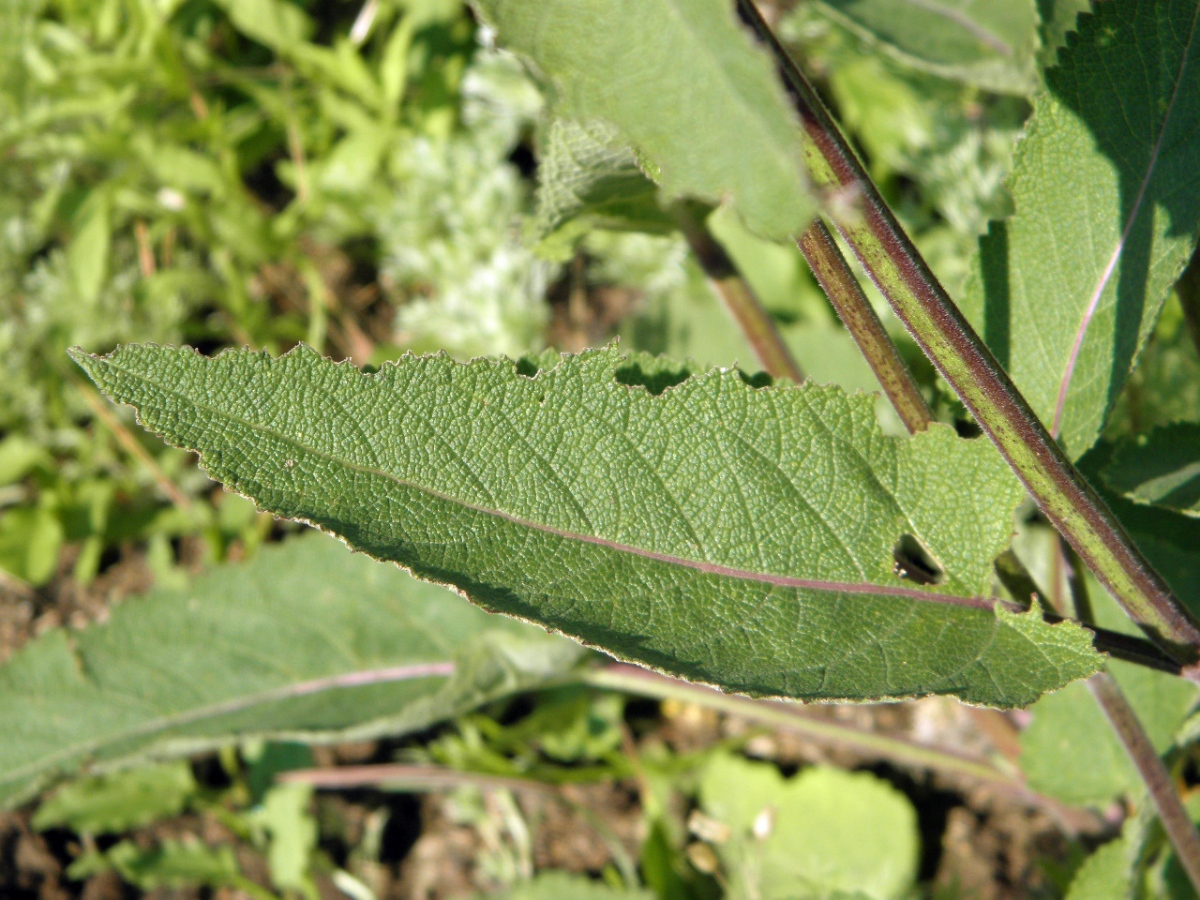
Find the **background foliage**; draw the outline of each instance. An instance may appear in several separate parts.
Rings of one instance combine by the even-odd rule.
[[[52,846],[66,871],[15,864],[0,871],[5,889],[58,897],[93,892],[237,891],[246,896],[435,896],[728,898],[998,896],[1084,896],[1136,880],[1152,896],[1186,896],[1178,868],[1145,811],[1139,783],[1080,685],[1040,700],[1020,738],[1027,789],[1042,798],[1022,812],[1024,830],[1050,799],[1109,812],[1049,829],[1058,843],[1029,853],[1018,873],[991,872],[973,894],[969,867],[953,868],[953,818],[937,805],[971,793],[959,783],[922,780],[869,756],[793,755],[761,753],[766,736],[728,718],[716,727],[696,706],[640,703],[580,679],[597,657],[564,638],[479,613],[457,598],[285,525],[210,482],[189,457],[146,434],[87,384],[65,351],[109,352],[119,342],[187,343],[207,353],[245,345],[278,354],[302,342],[369,370],[408,351],[517,357],[604,344],[753,371],[754,355],[713,294],[632,151],[589,121],[595,96],[560,97],[506,51],[458,0],[15,0],[0,7],[0,606],[0,715],[13,732],[0,750],[0,794],[10,805],[86,771],[4,826],[21,847]],[[985,274],[970,271],[979,238],[1047,192],[1038,163],[1060,47],[1078,54],[1077,1],[921,5],[926,22],[887,2],[770,4],[778,31],[818,81],[889,201],[953,296],[986,321]],[[1141,365],[1105,399],[1113,413],[1072,427],[1081,462],[1174,584],[1200,598],[1193,441],[1200,418],[1200,363],[1185,310],[1200,294],[1187,280],[1167,294],[1196,231],[1161,223],[1178,246],[1155,270],[1157,298],[1140,321]],[[812,381],[872,392],[878,387],[792,246],[764,241],[725,207],[707,223],[759,295]],[[473,834],[475,853],[422,887],[414,849],[399,881],[383,862],[397,829],[421,830],[417,806],[389,788],[341,805],[280,774],[354,756],[309,745],[377,737],[370,758],[458,773],[437,813]],[[1115,669],[1160,750],[1183,772],[1193,757],[1195,689],[1164,675]],[[538,873],[528,784],[568,799],[602,856],[563,858],[574,873]],[[748,204],[750,224],[782,234],[811,210],[801,188],[764,197],[720,180],[727,165],[666,174],[664,187]],[[974,427],[877,296],[872,297],[941,420],[969,435]],[[721,58],[715,18],[710,43],[671,51],[714,76],[728,69],[782,110],[766,65]],[[1016,548],[1042,584],[1066,590],[1045,522],[1020,509]],[[612,783],[635,799],[624,833],[571,791]],[[786,118],[753,121],[780,172],[794,176]],[[580,35],[579,52],[626,47],[624,25],[610,36]],[[624,129],[653,128],[655,114],[633,108]],[[1012,219],[1013,260],[1022,263],[1024,219]],[[900,432],[890,408],[873,402],[882,430]],[[1100,620],[1123,627],[1094,584]],[[501,20],[517,4],[488,1],[483,11]],[[1036,364],[1017,359],[1018,377],[1039,378]],[[1181,173],[1167,172],[1160,190],[1176,191]],[[392,776],[406,792],[431,785]],[[915,734],[931,714],[914,707]]]

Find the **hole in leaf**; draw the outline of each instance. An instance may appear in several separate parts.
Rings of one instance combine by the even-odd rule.
[[[902,534],[893,548],[894,567],[893,571],[899,578],[923,585],[936,585],[945,582],[945,573],[920,541],[910,534]]]
[[[982,436],[983,432],[981,428],[974,419],[956,417],[954,421],[954,427],[959,437],[966,439],[973,439]]]
[[[768,387],[774,384],[774,379],[769,373],[762,371],[753,374],[749,374],[739,369],[738,373],[744,383],[753,388],[759,388]]]
[[[614,374],[617,382],[629,386],[640,386],[656,396],[686,380],[692,373],[686,365],[669,363],[661,359],[649,358],[645,360],[639,359],[631,359],[616,369]]]

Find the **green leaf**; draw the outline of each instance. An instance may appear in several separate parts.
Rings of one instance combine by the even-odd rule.
[[[700,786],[700,800],[704,813],[727,830],[715,844],[730,886],[729,900],[781,900],[858,892],[877,898],[903,897],[913,886],[917,872],[919,841],[916,812],[909,800],[892,786],[868,773],[850,773],[830,767],[815,766],[790,779],[784,779],[773,765],[753,762],[721,753],[709,763]]]
[[[124,840],[106,851],[88,850],[67,869],[67,876],[77,881],[101,872],[115,870],[123,880],[145,890],[152,890],[156,888],[205,885],[214,887],[229,886],[245,889],[255,887],[240,875],[233,847],[227,845],[213,848],[197,843],[185,843],[169,840],[154,849],[142,849],[130,840]],[[262,896],[262,892],[251,896]]]
[[[581,657],[578,646],[519,624],[489,617],[437,587],[420,584],[392,567],[380,566],[314,534],[263,551],[249,564],[216,569],[181,590],[160,590],[117,607],[108,623],[76,632],[52,631],[21,649],[0,670],[0,718],[11,730],[0,746],[0,804],[11,805],[28,798],[61,777],[123,765],[147,756],[178,755],[252,736],[290,736],[297,740],[326,741],[348,735],[394,734],[419,729],[486,701],[561,673]]]
[[[1090,11],[1092,4],[1091,0],[1038,0],[1042,20],[1041,33],[1041,45],[1038,52],[1038,63],[1040,68],[1047,69],[1057,65],[1059,49],[1066,45],[1068,35],[1076,30],[1078,17],[1082,13]]]
[[[111,398],[137,406],[142,424],[197,452],[209,474],[279,515],[314,522],[376,558],[394,560],[426,579],[455,585],[479,605],[564,632],[617,656],[746,694],[857,699],[945,692],[979,703],[1015,706],[1095,670],[1100,661],[1083,629],[991,609],[990,560],[1007,545],[1020,489],[992,448],[939,425],[911,439],[885,437],[874,418],[872,397],[815,386],[752,389],[738,371],[712,370],[655,395],[645,389],[641,366],[610,348],[565,358],[554,368],[527,378],[512,362],[408,356],[370,376],[323,359],[304,346],[276,360],[258,352],[227,352],[211,361],[190,350],[143,345],[96,357],[74,351],[76,359]],[[940,584],[922,585],[896,575],[895,549],[905,534],[941,568]]]
[[[540,874],[532,880],[514,887],[503,893],[486,895],[494,900],[587,900],[653,900],[654,894],[645,890],[615,888],[579,875],[552,871]],[[479,900],[483,900],[483,895],[478,895]]]
[[[1104,806],[1123,795],[1135,795],[1144,787],[1141,778],[1085,684],[1078,683],[1042,698],[1030,708],[1034,719],[1021,736],[1021,765],[1031,789],[1070,804]],[[1135,666],[1110,661],[1109,668],[1129,700],[1157,750],[1164,752],[1171,746],[1176,729],[1197,699],[1197,687],[1176,677]],[[1068,760],[1086,760],[1086,765],[1070,765]]]
[[[688,196],[716,203],[727,199],[754,230],[780,240],[801,232],[816,210],[807,185],[799,125],[766,53],[735,23],[732,5],[721,0],[476,0],[483,15],[496,28],[501,42],[536,63],[557,96],[557,114],[584,122],[606,121],[635,147],[669,197]]]
[[[534,235],[540,241],[538,251],[549,258],[560,260],[570,258],[575,240],[593,229],[630,230],[661,234],[675,230],[675,222],[659,206],[657,188],[638,167],[635,155],[613,127],[602,122],[583,123],[557,118],[549,126],[540,160],[536,218],[533,224]]]
[[[1131,441],[1118,447],[1103,475],[1111,488],[1139,503],[1164,507],[1194,517],[1200,517],[1200,423],[1178,423],[1153,431],[1143,439]]]
[[[962,81],[1000,93],[1030,94],[1038,85],[1036,58],[1039,16],[1033,0],[821,0],[820,7],[836,20],[905,63],[943,77]]]
[[[1141,778],[1086,685],[1079,682],[1043,698],[1031,707],[1032,723],[1021,733],[1021,766],[1032,789],[1071,804],[1104,806],[1123,795],[1137,796],[1145,788]],[[1171,675],[1112,660],[1107,667],[1120,686],[1156,750],[1162,753],[1170,749],[1185,717],[1200,696],[1200,691],[1195,684]],[[1129,620],[1090,575],[1085,576],[1098,625],[1137,634]],[[1086,760],[1086,765],[1064,764],[1064,760]]]
[[[1200,223],[1200,144],[1194,129],[1200,114],[1200,8],[1195,0],[1157,0],[1146,3],[1098,3],[1095,14],[1080,16],[1079,29],[1060,53],[1060,66],[1046,73],[1047,90],[1036,99],[1032,121],[1018,146],[1010,187],[1017,212],[1011,219],[993,223],[981,242],[963,307],[1017,386],[1075,459],[1093,444],[1171,287],[1191,253]]]
[[[279,53],[285,53],[306,41],[313,28],[311,21],[298,5],[282,0],[217,0],[217,5],[223,9],[237,29],[250,38]]]
[[[1071,883],[1065,900],[1125,900],[1130,896],[1131,884],[1127,842],[1119,838],[1109,842],[1098,849],[1083,863]]]
[[[125,831],[180,812],[199,789],[186,761],[159,765],[149,765],[93,778],[83,779],[65,785],[40,805],[32,820],[33,827],[40,830],[66,826],[76,831],[93,835]]]

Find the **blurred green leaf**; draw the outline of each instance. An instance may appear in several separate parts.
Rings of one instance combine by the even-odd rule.
[[[254,822],[265,829],[269,835],[268,858],[272,881],[276,887],[286,891],[297,890],[314,899],[319,895],[309,873],[313,853],[317,845],[318,831],[317,823],[310,811],[313,794],[312,786],[303,784],[282,784],[269,789],[262,806],[253,817]]]
[[[707,767],[699,788],[702,812],[722,827],[711,839],[723,867],[730,900],[788,900],[858,893],[877,898],[904,898],[915,884],[920,845],[915,808],[902,793],[869,773],[851,773],[825,766],[813,766],[786,780],[773,765],[752,762],[727,754],[716,754]]]
[[[1131,888],[1129,852],[1125,840],[1120,838],[1108,842],[1092,853],[1080,868],[1071,883],[1065,900],[1126,900],[1130,895]]]
[[[912,0],[821,0],[820,6],[837,20],[903,62],[944,77],[956,79],[996,92],[1026,94],[1038,87],[1036,58],[1039,18],[1034,0]]]
[[[94,305],[98,299],[106,278],[112,237],[110,220],[111,210],[109,198],[104,191],[94,192],[83,206],[77,218],[75,234],[67,248],[67,261],[80,300],[87,305]]]
[[[99,872],[114,870],[127,882],[145,890],[167,887],[195,886],[234,887],[247,891],[256,899],[272,896],[241,876],[232,846],[208,847],[199,843],[186,843],[169,840],[152,849],[142,849],[132,841],[126,839],[106,851],[91,850],[78,857],[67,870],[68,877],[79,881]]]
[[[780,240],[800,232],[815,212],[802,159],[799,125],[767,56],[735,22],[732,7],[719,0],[619,0],[479,0],[484,17],[496,27],[501,43],[531,58],[545,76],[557,98],[557,114],[580,121],[606,120],[634,147],[670,197],[689,196],[714,202],[729,201],[755,231]]]
[[[1078,682],[1043,698],[1029,708],[1034,720],[1021,734],[1021,767],[1032,789],[1070,804],[1104,806],[1124,795],[1137,796],[1143,788],[1141,778],[1086,685]],[[1106,666],[1124,692],[1156,750],[1162,753],[1171,748],[1181,723],[1200,697],[1200,688],[1184,679],[1130,664],[1111,660]],[[1112,629],[1136,633],[1125,615],[1088,573],[1087,581],[1097,623]],[[1070,760],[1082,760],[1086,764],[1073,765]]]
[[[218,5],[224,10],[237,29],[252,39],[278,52],[284,52],[298,46],[302,46],[312,31],[312,22],[299,6],[284,0],[217,0]]]
[[[177,815],[197,793],[198,788],[188,763],[181,761],[156,765],[146,765],[97,777],[81,779],[64,785],[39,806],[32,820],[33,827],[40,830],[65,826],[79,832],[92,835],[119,832],[148,824],[157,819]]]
[[[16,507],[0,513],[0,569],[35,586],[46,584],[54,574],[64,537],[62,524],[54,510],[43,507]]]
[[[0,670],[0,719],[10,724],[10,737],[0,745],[0,804],[19,803],[62,777],[133,762],[146,756],[189,753],[250,736],[285,736],[308,741],[400,733],[420,728],[565,671],[582,657],[581,647],[522,624],[489,616],[438,587],[420,584],[395,568],[377,564],[324,537],[313,535],[262,550],[251,563],[216,569],[179,590],[160,589],[119,606],[106,624],[76,632],[52,631],[21,649]]]

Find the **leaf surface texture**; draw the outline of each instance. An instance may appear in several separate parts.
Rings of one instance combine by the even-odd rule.
[[[209,474],[279,515],[316,523],[376,558],[396,561],[424,579],[453,584],[482,606],[559,630],[609,653],[695,680],[754,695],[860,699],[944,692],[999,706],[1019,705],[1094,670],[1100,661],[1084,631],[1072,625],[1048,626],[1037,616],[996,612],[987,599],[991,560],[1008,542],[1020,489],[996,453],[939,425],[910,440],[885,437],[874,418],[872,397],[816,386],[752,389],[737,371],[715,370],[688,379],[609,349],[564,358],[551,369],[523,375],[509,360],[457,363],[445,356],[407,357],[368,376],[302,348],[278,359],[245,350],[207,359],[190,350],[132,345],[105,357],[76,356],[108,396],[137,406],[142,423],[176,444],[197,450]],[[894,549],[905,542],[928,555],[941,583],[923,584],[897,576]]]
[[[157,590],[116,607],[108,623],[74,632],[58,629],[28,644],[0,669],[0,716],[8,731],[0,747],[0,806],[20,802],[57,780],[87,767],[101,769],[145,756],[188,753],[254,735],[320,740],[398,733],[423,728],[495,697],[534,685],[571,667],[582,656],[578,645],[518,623],[489,616],[443,590],[347,551],[335,541],[313,534],[264,550],[250,563],[217,569],[182,590]]]
[[[635,147],[669,196],[690,196],[716,203],[728,199],[753,229],[780,240],[800,232],[816,211],[805,174],[800,127],[767,55],[734,20],[733,5],[720,0],[477,0],[476,6],[497,30],[500,43],[533,61],[557,94],[556,113],[571,119],[607,122]]]
[[[1143,3],[1103,3],[1079,17],[1078,28],[1059,52],[1059,66],[1046,72],[1046,91],[1037,97],[1030,127],[1018,146],[1010,186],[1016,211],[1011,219],[993,223],[981,242],[964,308],[1035,411],[1060,437],[1072,458],[1082,455],[1094,442],[1172,285],[1194,248],[1200,215],[1200,7],[1195,0],[1157,0]]]

